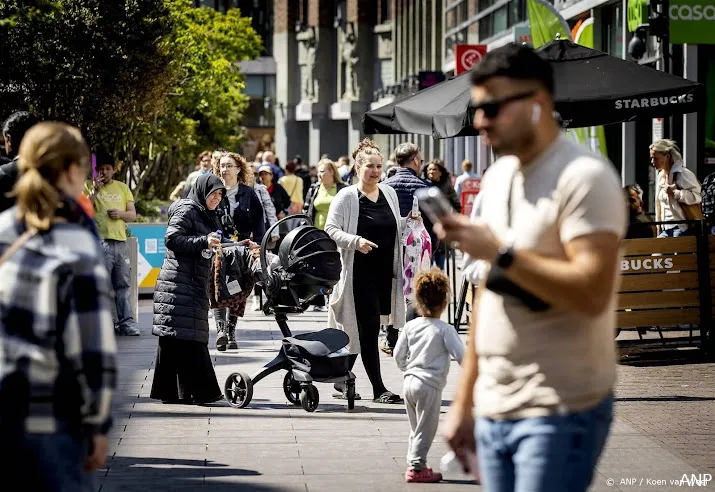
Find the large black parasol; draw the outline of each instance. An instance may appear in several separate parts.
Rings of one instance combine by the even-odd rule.
[[[550,63],[554,69],[556,109],[563,119],[565,127],[574,128],[625,122],[641,117],[652,118],[696,112],[705,106],[705,93],[701,84],[584,47],[567,40],[555,40],[536,51]],[[410,133],[431,135],[438,139],[477,134],[472,127],[473,111],[471,102],[469,73],[465,73],[412,95],[387,107],[379,108],[364,115],[363,126],[366,133]],[[376,119],[373,113],[380,111],[380,120]],[[386,117],[391,110],[391,119]]]

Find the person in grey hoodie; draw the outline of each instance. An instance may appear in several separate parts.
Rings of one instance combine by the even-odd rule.
[[[465,346],[454,328],[440,319],[442,314],[448,303],[449,289],[449,279],[439,268],[433,268],[417,275],[415,279],[415,307],[420,316],[405,325],[397,341],[394,352],[394,357],[399,369],[404,372],[404,398],[411,429],[408,444],[407,460],[408,468],[405,474],[405,482],[436,483],[442,479],[442,475],[433,471],[426,463],[426,458],[438,428],[442,396],[450,366],[450,355],[461,364]]]

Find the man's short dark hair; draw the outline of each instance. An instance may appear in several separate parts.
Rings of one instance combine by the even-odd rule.
[[[3,138],[5,139],[9,136],[11,140],[13,154],[17,154],[22,140],[25,134],[31,127],[40,122],[39,118],[31,113],[26,111],[20,111],[12,114],[5,122],[2,129]]]
[[[106,151],[97,151],[95,155],[96,155],[96,167],[102,166],[108,164],[116,168],[116,163],[113,155]]]
[[[487,53],[483,60],[471,71],[471,80],[473,85],[482,85],[488,80],[495,77],[504,77],[516,80],[539,82],[551,95],[554,91],[554,83],[553,70],[549,63],[538,55],[532,48],[519,44],[511,43]]]

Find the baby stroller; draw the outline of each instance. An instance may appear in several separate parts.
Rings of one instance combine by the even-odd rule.
[[[355,376],[349,369],[348,336],[345,332],[330,328],[293,336],[287,324],[287,314],[302,313],[316,298],[329,294],[340,278],[341,260],[335,242],[323,231],[314,227],[307,215],[299,214],[285,218],[275,224],[266,232],[260,248],[261,271],[259,283],[267,296],[262,309],[267,314],[273,313],[283,335],[281,351],[273,360],[252,376],[237,371],[228,376],[224,386],[224,397],[233,408],[245,408],[252,399],[254,385],[267,376],[281,370],[287,370],[282,383],[285,395],[292,404],[301,406],[306,412],[313,412],[319,404],[319,392],[313,383],[345,383],[349,410],[354,409],[355,391]],[[288,233],[281,243],[277,255],[277,264],[268,265],[266,246],[272,230],[288,219],[293,220],[297,218],[305,219],[304,223]]]

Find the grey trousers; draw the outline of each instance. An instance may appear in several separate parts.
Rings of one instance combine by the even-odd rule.
[[[131,271],[130,264],[129,247],[126,241],[108,240],[102,240],[102,244],[104,249],[106,266],[110,275],[112,285],[115,295],[116,315],[115,328],[119,329],[124,328],[132,328],[136,326],[136,321],[134,318],[131,300]]]
[[[419,471],[425,467],[429,450],[437,432],[441,407],[442,391],[424,383],[414,376],[406,375],[404,379],[403,389],[406,408],[411,430],[408,442],[407,465]]]

